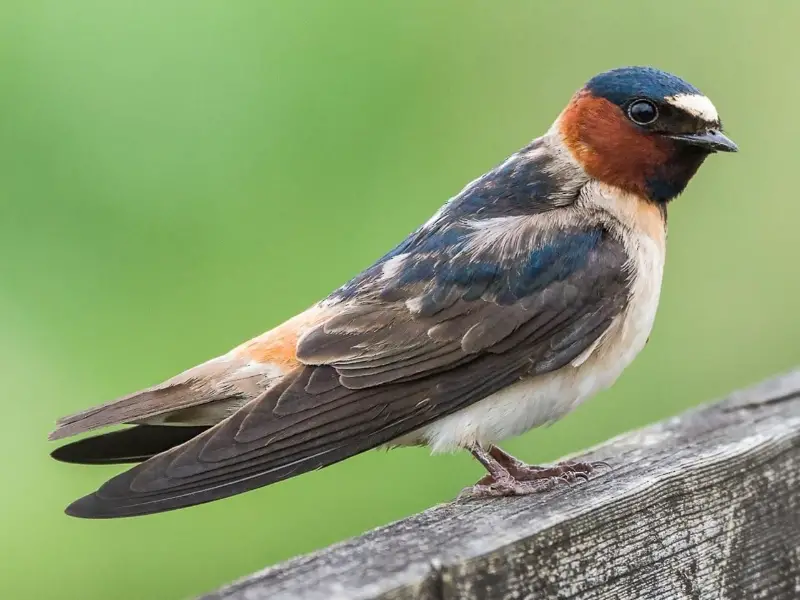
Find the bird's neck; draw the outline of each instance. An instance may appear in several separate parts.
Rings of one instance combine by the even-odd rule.
[[[666,241],[667,219],[667,204],[663,202],[657,202],[608,184],[593,180],[584,190],[578,203],[582,207],[595,210],[599,209],[609,216],[616,222],[622,225],[624,230],[646,235],[663,251]]]

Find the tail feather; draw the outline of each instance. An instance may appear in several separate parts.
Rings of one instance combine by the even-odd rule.
[[[112,425],[125,424],[148,424],[155,425],[165,423],[192,425],[214,425],[279,380],[283,374],[269,363],[252,365],[243,357],[224,355],[196,366],[163,383],[86,410],[58,419],[56,429],[48,436],[51,441]]]
[[[120,464],[141,462],[153,456],[186,442],[207,430],[207,426],[140,425],[125,429],[98,435],[67,444],[50,453],[53,458],[62,462],[78,464]]]
[[[61,418],[57,422],[57,427],[49,436],[49,440],[56,440],[107,426],[126,423],[139,422],[161,415],[223,399],[230,398],[232,394],[209,394],[206,386],[199,382],[191,380],[151,388],[129,395],[108,403]]]

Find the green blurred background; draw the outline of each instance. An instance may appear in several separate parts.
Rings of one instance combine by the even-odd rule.
[[[626,64],[652,64],[684,76],[714,99],[741,153],[712,157],[670,212],[670,250],[659,317],[650,344],[616,386],[554,426],[511,441],[506,447],[529,461],[548,461],[789,368],[800,362],[798,287],[798,79],[800,3],[781,2],[568,3],[447,1],[357,2],[4,0],[0,7],[0,354],[3,366],[0,520],[0,598],[183,598],[206,591],[244,574],[451,499],[481,471],[466,454],[429,458],[423,449],[367,454],[331,468],[222,502],[152,517],[98,522],[71,520],[61,513],[67,502],[92,490],[119,469],[74,467],[49,460],[46,436],[56,417],[148,385],[222,352],[309,306],[390,248],[469,181],[545,130],[577,87],[598,71]]]

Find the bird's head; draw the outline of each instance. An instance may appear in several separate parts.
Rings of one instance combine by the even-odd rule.
[[[712,102],[695,87],[674,75],[649,67],[624,67],[601,73],[593,78],[577,92],[559,118],[557,126],[564,143],[590,177],[659,202],[666,202],[680,194],[705,158],[713,152],[737,152],[737,146],[722,133],[720,118]]]

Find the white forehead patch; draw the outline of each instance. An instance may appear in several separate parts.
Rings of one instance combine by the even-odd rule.
[[[664,99],[673,106],[710,123],[715,123],[719,121],[718,112],[707,96],[700,94],[678,94]]]

